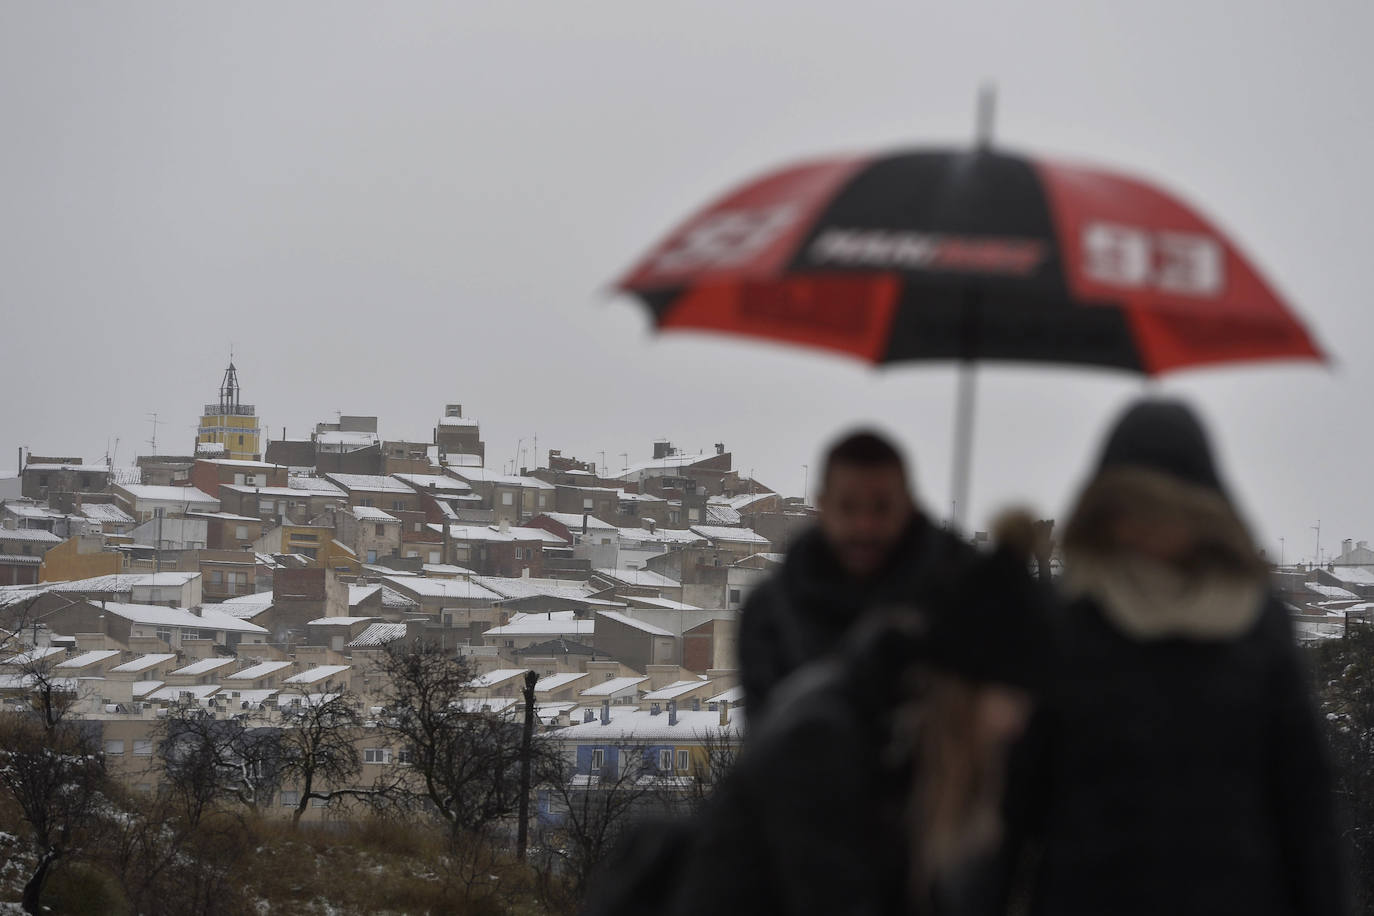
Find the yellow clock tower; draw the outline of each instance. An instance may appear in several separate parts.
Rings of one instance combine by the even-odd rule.
[[[200,422],[197,438],[197,453],[238,460],[261,460],[260,429],[253,405],[240,404],[240,390],[235,367],[231,361],[226,371],[221,386],[218,404],[207,404]],[[214,448],[214,444],[222,445],[222,450]]]

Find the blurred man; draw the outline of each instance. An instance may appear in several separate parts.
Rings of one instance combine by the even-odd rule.
[[[762,722],[773,687],[793,670],[834,650],[854,624],[873,608],[896,606],[931,609],[944,605],[960,572],[974,559],[974,550],[956,537],[935,527],[919,509],[910,491],[903,458],[890,441],[874,433],[863,431],[848,435],[833,445],[826,456],[819,503],[819,524],[796,541],[780,570],[753,592],[743,609],[740,622],[739,661],[750,723]]]

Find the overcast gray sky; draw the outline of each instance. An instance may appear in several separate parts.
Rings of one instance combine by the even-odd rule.
[[[300,436],[336,412],[380,415],[383,436],[425,438],[446,400],[481,420],[493,467],[514,456],[520,438],[581,456],[642,459],[660,435],[690,450],[722,441],[767,484],[796,493],[825,438],[855,420],[875,420],[896,430],[915,453],[922,496],[939,512],[948,502],[954,372],[943,364],[878,371],[841,360],[754,343],[687,335],[654,338],[636,305],[604,295],[605,286],[667,228],[707,198],[755,170],[802,155],[967,139],[980,80],[999,84],[998,141],[1009,147],[1106,163],[1161,179],[1225,226],[1310,322],[1339,363],[1332,371],[1301,365],[1183,372],[1153,386],[1194,399],[1213,422],[1236,489],[1273,550],[1284,536],[1288,560],[1312,553],[1317,519],[1328,550],[1343,537],[1374,537],[1374,433],[1369,418],[1371,152],[1374,4],[1245,2],[833,3],[524,3],[52,4],[2,0],[0,13],[0,288],[6,344],[0,356],[0,467],[14,464],[17,447],[98,459],[117,435],[121,465],[148,451],[148,412],[160,415],[159,451],[187,452],[201,405],[214,397],[232,340],[245,393],[274,433]],[[1015,498],[1062,514],[1110,416],[1146,386],[1131,377],[1087,371],[993,367],[981,373],[973,518]]]

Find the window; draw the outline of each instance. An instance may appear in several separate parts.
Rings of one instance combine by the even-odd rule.
[[[237,444],[239,445],[243,445],[244,443],[244,437],[243,435],[239,435]]]
[[[408,558],[419,558],[419,551],[411,549],[406,552],[405,556]]]
[[[223,575],[222,570],[214,569],[210,571],[210,582],[213,584],[221,584],[223,580]]]
[[[26,543],[22,545],[22,554],[31,554],[32,548],[30,544]]]
[[[388,764],[392,762],[392,752],[390,748],[366,748],[364,751],[364,763],[373,764]]]
[[[240,525],[235,527],[235,538],[238,540],[244,540],[248,539],[248,531],[247,526]]]
[[[441,557],[441,551],[431,551],[429,554],[429,562],[432,564],[438,564],[442,562]]]
[[[282,790],[280,794],[281,801],[281,805],[285,807],[296,807],[299,803],[299,791],[295,790]]]
[[[502,506],[512,506],[514,503],[513,494],[508,491],[502,492]]]
[[[583,499],[583,507],[584,511],[592,511],[594,506],[593,499],[589,497]]]
[[[314,797],[311,801],[312,807],[319,808],[327,807],[329,803],[329,799],[320,797]]]
[[[371,498],[362,498],[358,500],[358,505],[362,507],[371,507],[375,504]]]
[[[729,603],[736,604],[741,601],[741,589],[729,589]]]
[[[413,531],[419,533],[422,529],[422,523],[418,521],[413,523]]]
[[[384,523],[379,523],[375,525],[375,536],[381,537],[385,535],[385,527]]]
[[[700,510],[697,508],[688,508],[688,521],[700,521]]]
[[[85,490],[90,488],[90,478],[86,475],[82,475],[81,480],[81,488]]]
[[[366,553],[366,562],[370,564],[374,564],[377,562],[378,556],[377,550],[373,549],[369,549]]]
[[[396,759],[398,764],[405,765],[409,765],[413,763],[414,759],[413,751],[409,748],[403,748],[398,753]]]
[[[677,754],[678,762],[677,770],[684,772],[688,770],[689,766],[689,752],[686,750],[679,750]]]
[[[598,771],[604,768],[604,749],[597,748],[592,750],[591,761],[591,770]]]
[[[256,475],[244,475],[244,485],[255,486],[257,485],[257,480]]]
[[[671,770],[673,765],[673,749],[661,749],[659,752],[658,769],[662,771]]]
[[[172,640],[172,630],[169,628],[160,627],[155,630],[155,637],[169,644]]]
[[[402,500],[394,500],[392,505],[392,509],[396,511],[404,511],[406,508],[405,502]]]
[[[153,752],[153,743],[151,739],[135,739],[133,742],[133,754],[136,756],[151,756]]]
[[[48,475],[44,474],[39,476],[39,484],[42,488],[48,486]]]
[[[114,755],[123,755],[125,750],[125,742],[120,739],[112,739],[104,741],[104,752],[107,756]]]
[[[545,508],[547,505],[547,494],[544,492],[540,492],[538,499],[538,504],[540,508]]]

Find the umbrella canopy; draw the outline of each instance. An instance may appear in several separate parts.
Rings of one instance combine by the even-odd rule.
[[[617,284],[646,303],[660,329],[697,329],[742,334],[836,351],[875,363],[938,359],[1034,361],[1105,366],[1147,374],[1206,364],[1281,358],[1323,359],[1319,350],[1296,316],[1232,243],[1199,214],[1159,187],[1119,174],[974,147],[962,150],[921,150],[814,161],[772,171],[722,197],[675,230]]]

